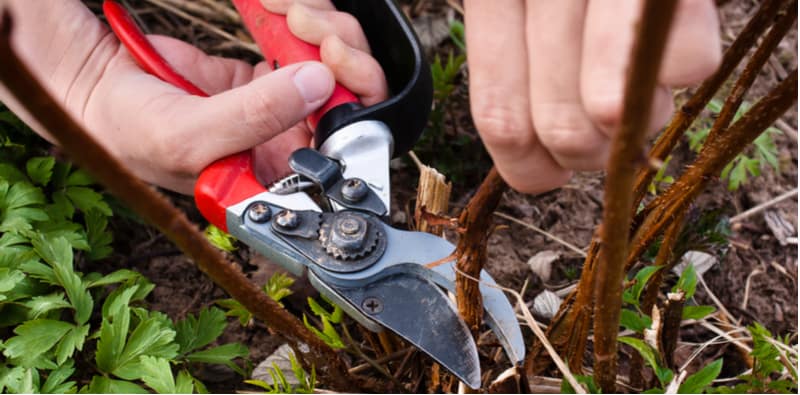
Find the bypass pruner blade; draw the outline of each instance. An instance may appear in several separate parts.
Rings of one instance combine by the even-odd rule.
[[[432,80],[420,44],[402,11],[393,0],[334,0],[336,7],[354,15],[362,25],[374,56],[384,69],[392,96],[380,103],[364,108],[354,95],[338,84],[328,102],[307,120],[315,131],[316,150],[305,148],[292,153],[289,164],[295,174],[266,187],[256,179],[250,150],[212,162],[200,175],[195,188],[196,205],[208,220],[295,274],[308,273],[312,285],[360,323],[374,332],[388,329],[422,350],[472,388],[480,387],[480,366],[476,344],[447,294],[455,289],[454,261],[443,262],[455,249],[447,240],[427,233],[399,230],[387,225],[390,206],[390,159],[411,149],[424,129],[432,105]],[[267,12],[258,0],[232,0],[269,64],[275,67],[308,60],[319,60],[319,49],[292,36],[284,16]],[[206,94],[174,71],[154,49],[122,7],[112,0],[105,0],[104,10],[110,26],[144,70],[197,96]],[[480,273],[485,321],[497,336],[512,364],[521,364],[525,355],[524,343],[513,307],[488,273]],[[431,269],[427,265],[433,262],[441,263]]]

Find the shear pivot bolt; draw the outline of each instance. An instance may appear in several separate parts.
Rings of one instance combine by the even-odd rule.
[[[284,229],[294,229],[299,225],[300,219],[297,214],[293,211],[289,210],[283,210],[279,213],[278,213],[275,219],[275,224]]]
[[[363,300],[361,305],[362,305],[363,310],[370,314],[380,314],[383,310],[383,304],[381,300],[375,297],[368,297]]]
[[[348,201],[354,203],[361,201],[367,194],[368,190],[367,184],[362,180],[358,178],[350,178],[345,180],[341,188],[341,193],[343,198]]]
[[[269,220],[271,216],[271,211],[268,205],[264,202],[259,201],[253,203],[248,207],[247,211],[247,215],[250,220],[256,223],[263,223]]]

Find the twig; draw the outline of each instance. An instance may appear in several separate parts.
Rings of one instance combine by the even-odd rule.
[[[425,166],[418,157],[413,150],[412,150],[408,152],[409,157],[410,157],[420,171]]]
[[[375,363],[382,364],[389,362],[404,356],[415,349],[412,347],[407,347],[407,348],[396,351],[393,353],[374,360]],[[370,363],[363,363],[348,369],[348,372],[352,374],[357,374],[362,372],[368,369],[372,366]]]
[[[0,80],[15,97],[28,113],[35,114],[39,123],[55,138],[66,153],[78,164],[117,197],[143,218],[157,227],[196,263],[199,269],[261,320],[268,323],[271,328],[291,342],[303,361],[314,366],[331,386],[338,389],[353,389],[353,379],[347,372],[338,354],[304,327],[302,323],[253,284],[222,255],[187,218],[185,214],[170,204],[167,198],[133,175],[102,147],[73,119],[60,106],[45,90],[19,58],[10,44],[12,22],[9,14],[1,14],[0,19]]]
[[[680,335],[680,327],[682,314],[685,300],[685,296],[684,292],[680,291],[676,293],[669,293],[667,297],[667,301],[664,307],[663,318],[663,324],[660,339],[662,347],[662,355],[667,365],[671,368],[675,368],[674,354]]]
[[[749,273],[747,277],[744,290],[744,295],[740,307],[741,310],[747,310],[747,304],[748,304],[751,285],[752,279],[755,275],[761,274],[764,272],[757,268]]]
[[[655,89],[668,33],[678,1],[651,1],[645,3],[632,51],[630,70],[626,80],[624,106],[621,125],[611,144],[611,154],[608,162],[603,217],[600,233],[602,242],[595,277],[594,337],[594,376],[597,384],[606,392],[615,392],[617,349],[617,338],[622,300],[621,296],[628,251],[628,240],[634,201],[632,193],[635,173],[642,163],[642,153],[650,116],[653,93]]]
[[[727,332],[711,324],[706,321],[701,321],[700,325],[709,330],[725,338],[746,353],[748,354],[753,351],[750,347],[741,342],[742,338],[736,338]]]
[[[554,241],[562,245],[583,257],[587,256],[586,252],[582,250],[576,246],[553,234],[546,231],[545,230],[534,225],[520,220],[514,217],[509,215],[502,212],[495,211],[493,214],[496,216],[515,223],[537,232]]]
[[[784,193],[776,197],[758,205],[751,208],[731,218],[730,221],[731,224],[740,222],[749,217],[775,205],[798,194],[798,188],[795,188],[792,190]]]

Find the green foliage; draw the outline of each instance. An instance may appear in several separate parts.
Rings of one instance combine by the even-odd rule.
[[[0,108],[0,194],[0,327],[4,328],[0,346],[4,358],[0,363],[0,391],[32,393],[109,392],[140,393],[148,389],[160,392],[190,392],[204,387],[189,374],[190,362],[222,363],[243,372],[232,360],[247,356],[247,350],[241,345],[231,344],[207,348],[221,333],[226,318],[220,309],[203,310],[198,317],[191,315],[175,325],[165,314],[148,310],[142,302],[155,286],[138,273],[125,269],[106,274],[82,272],[76,268],[83,261],[110,257],[112,237],[107,225],[112,210],[88,175],[66,163],[60,163],[37,147],[43,144]],[[83,367],[76,375],[75,362],[79,354]],[[88,379],[80,389],[76,379]],[[176,377],[173,369],[180,369]]]
[[[738,377],[742,382],[732,387],[718,387],[714,389],[719,393],[798,393],[798,381],[796,367],[798,362],[796,356],[782,350],[778,344],[783,344],[786,348],[790,348],[790,335],[783,338],[774,338],[771,332],[757,322],[747,327],[753,340],[753,348],[751,355],[754,361],[752,372]]]
[[[228,252],[234,252],[237,248],[234,243],[236,242],[236,238],[218,228],[212,224],[211,224],[205,229],[204,233],[208,241],[213,245],[219,249]]]
[[[465,27],[463,23],[457,20],[452,20],[449,33],[451,39],[456,46],[464,53],[466,53],[465,36]]]
[[[645,266],[637,272],[633,279],[633,284],[623,291],[623,301],[639,308],[639,302],[641,294],[645,288],[649,280],[661,267],[656,266]]]
[[[696,394],[703,393],[719,375],[721,371],[723,363],[722,359],[718,359],[685,379],[678,389],[678,393],[683,394]]]
[[[282,370],[274,363],[269,372],[272,378],[272,385],[262,380],[245,380],[246,383],[257,386],[267,391],[267,393],[274,394],[286,393],[309,394],[314,393],[316,382],[316,375],[315,370],[312,366],[311,374],[306,373],[292,352],[289,356],[292,371],[294,375],[298,380],[299,386],[293,386],[289,384]]]
[[[648,192],[652,194],[652,195],[656,195],[659,189],[672,184],[674,181],[673,177],[665,174],[672,156],[668,156],[664,162],[656,173],[648,186]]]
[[[278,272],[272,275],[262,289],[270,298],[282,305],[280,301],[284,298],[292,294],[291,287],[294,284],[295,280],[285,273]],[[226,310],[225,315],[231,317],[236,317],[242,326],[249,326],[253,318],[252,313],[247,310],[242,304],[233,299],[222,299],[215,302]]]
[[[754,140],[752,153],[743,152],[739,154],[729,163],[723,169],[720,176],[723,180],[728,179],[728,189],[734,191],[747,182],[749,177],[756,177],[760,175],[763,168],[770,167],[779,172],[779,165],[777,155],[777,148],[773,139],[773,135],[782,133],[776,128],[770,127]],[[686,132],[690,149],[696,152],[700,152],[710,132],[711,124],[707,123],[700,127]],[[707,106],[707,110],[713,114],[719,114],[724,104],[715,98]],[[741,104],[734,117],[733,123],[741,117],[749,110],[750,106],[747,102]]]
[[[672,292],[676,292],[681,291],[683,292],[687,300],[692,298],[696,289],[697,279],[696,272],[692,264],[688,264],[683,271],[676,285],[672,288]]]
[[[313,313],[320,318],[322,325],[322,331],[310,324],[306,315],[303,316],[304,325],[318,337],[331,347],[335,349],[344,349],[345,345],[333,324],[340,324],[343,318],[343,310],[323,296],[324,301],[334,309],[330,312],[310,296],[308,299],[308,304]]]

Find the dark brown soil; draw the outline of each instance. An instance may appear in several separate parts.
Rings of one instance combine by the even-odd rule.
[[[796,334],[798,326],[797,244],[779,245],[760,212],[734,226],[729,249],[703,277],[711,290],[742,325],[758,321],[776,334]],[[127,265],[143,273],[157,285],[149,300],[152,307],[178,319],[226,296],[184,257],[176,254],[171,244],[146,227],[126,222],[114,225],[120,229],[115,242],[119,256],[105,262],[108,271]],[[555,191],[535,196],[510,191],[504,197],[499,211],[547,231],[582,249],[588,245],[601,216],[603,177],[601,173],[577,174],[567,185]],[[562,254],[555,264],[557,280],[565,284],[576,278],[583,260],[579,254],[537,232],[516,223],[500,219],[496,222],[505,226],[498,228],[490,237],[488,270],[502,285],[519,290],[528,281],[525,299],[530,300],[544,288],[544,284],[532,273],[527,264],[528,259],[540,251],[551,250]],[[714,182],[695,205],[702,212],[719,208],[728,218],[797,187],[797,112],[796,107],[782,119],[794,133],[782,133],[776,138],[781,166],[778,172],[768,169],[735,192],[727,191],[725,182]],[[219,41],[198,27],[188,28],[183,21],[166,11],[158,10],[162,17],[149,19],[151,31],[177,35],[220,54],[252,56],[239,50],[219,46]],[[748,96],[751,103],[773,86],[783,72],[796,68],[796,31],[782,43],[774,63],[767,67]],[[223,341],[241,341],[250,347],[252,361],[257,364],[279,345],[279,341],[269,334],[261,324],[245,329],[235,322],[230,324]],[[479,142],[469,117],[465,81],[462,75],[452,106],[453,114],[446,118],[445,128],[457,127],[455,133]],[[755,8],[751,0],[728,1],[721,9],[724,42],[728,45]],[[394,177],[394,211],[405,211],[415,194],[416,170],[406,162],[398,164]],[[484,151],[476,149],[468,153],[482,168],[464,175],[462,181],[454,186],[453,214],[466,202],[490,164]],[[264,259],[252,256],[243,245],[236,258],[245,263],[243,269],[258,284],[263,284],[273,270]],[[699,363],[724,355],[727,375],[732,376],[742,372],[741,357],[731,346],[705,352]],[[796,237],[798,205],[795,197],[769,208],[794,226]],[[701,328],[689,327],[683,331],[683,341],[699,342],[714,337]],[[414,12],[444,16],[450,10],[443,2],[429,2],[438,6],[416,7]],[[223,375],[221,384],[211,386],[215,391],[232,392],[241,387],[235,377]],[[676,152],[671,168],[676,170],[693,157],[685,143]],[[698,304],[714,304],[707,292],[699,285],[696,297]],[[174,197],[196,218],[187,197]],[[454,47],[448,41],[434,50],[445,54]],[[428,154],[419,156],[428,164],[437,151],[428,147]],[[154,7],[130,0],[132,5],[152,11]],[[203,378],[219,382],[218,371]],[[304,297],[300,298],[291,308],[301,309]],[[679,347],[678,353],[690,354],[689,347]],[[750,293],[747,305],[741,306],[746,292]],[[96,10],[98,1],[87,1]]]

